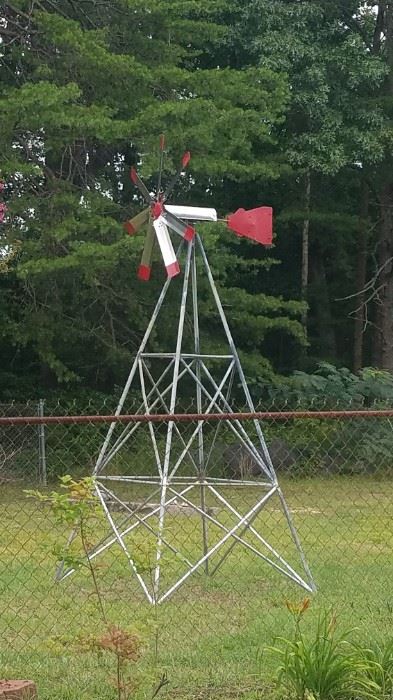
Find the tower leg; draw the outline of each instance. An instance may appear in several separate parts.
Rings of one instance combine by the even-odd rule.
[[[194,350],[196,357],[195,364],[197,369],[195,369],[198,380],[196,384],[196,391],[197,409],[198,415],[202,413],[201,373],[200,348],[197,283],[197,275],[195,237],[192,243],[192,286],[193,308],[194,342]],[[206,518],[204,514],[206,511],[206,488],[204,484],[206,474],[203,429],[202,425],[198,435],[198,476],[201,481],[200,490],[200,498],[202,514],[202,532],[203,554],[206,555],[208,551],[208,527]],[[209,572],[209,563],[207,557],[204,563],[205,572],[207,576]]]
[[[255,412],[255,408],[249,390],[236,348],[222,305],[212,274],[202,242],[198,234],[197,236],[198,242],[209,282],[226,336],[229,345],[234,358],[248,406],[251,412]],[[274,469],[259,422],[260,421],[254,420],[255,427],[265,459],[273,480],[276,482],[276,477]]]
[[[197,233],[197,238],[208,279],[228,342],[235,361],[246,399],[250,411],[254,413],[255,409],[240,360],[237,351],[221,302],[211,271],[210,266],[200,237]],[[278,488],[278,493],[284,512],[292,537],[294,543],[298,551],[305,571],[309,580],[309,584],[312,591],[316,590],[312,575],[308,565],[290,512],[281,490]],[[277,478],[275,472],[266,444],[260,424],[258,420],[254,420],[255,427],[266,463],[270,471],[273,483],[278,486]]]
[[[154,575],[154,595],[156,601],[159,593],[160,569],[160,562],[162,554],[162,536],[164,527],[166,494],[168,485],[168,477],[170,462],[174,422],[169,420],[168,424],[162,477],[159,519],[157,544],[156,565]],[[187,254],[184,276],[178,330],[175,357],[170,404],[169,408],[172,415],[175,411],[176,405],[178,384],[181,355],[187,299],[190,272],[191,264],[192,246],[188,245]]]

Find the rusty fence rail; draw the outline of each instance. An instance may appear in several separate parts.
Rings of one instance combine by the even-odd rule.
[[[355,410],[306,410],[238,412],[202,413],[156,413],[114,414],[98,415],[94,414],[70,415],[52,415],[0,416],[0,426],[15,425],[75,424],[102,423],[141,423],[196,422],[201,420],[205,422],[235,420],[248,421],[261,420],[282,421],[304,419],[313,420],[317,419],[346,420],[356,418],[393,418],[393,409],[359,409]]]
[[[250,424],[254,421],[261,422],[276,471],[288,470],[290,464],[300,473],[324,474],[328,462],[336,473],[344,470],[346,474],[368,473],[389,473],[393,441],[393,410],[389,407],[367,407],[352,409],[315,409],[279,410],[275,407],[250,413],[242,411],[198,414],[192,405],[184,412],[171,415],[166,413],[144,414],[132,412],[133,407],[125,414],[115,415],[106,411],[92,413],[90,403],[76,414],[74,405],[48,404],[42,400],[23,404],[0,404],[0,479],[18,478],[44,485],[65,472],[89,473],[109,424],[154,424],[157,428],[171,422],[193,426],[202,420],[207,424],[219,424],[224,434],[218,445],[227,454],[236,453],[236,441],[228,427],[232,423]],[[133,450],[140,445],[140,440],[131,444]]]

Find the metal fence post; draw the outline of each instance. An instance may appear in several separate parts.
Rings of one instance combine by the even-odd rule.
[[[38,426],[38,440],[39,462],[39,478],[40,482],[43,486],[47,486],[46,454],[45,435],[45,426],[42,422]],[[39,417],[44,418],[44,400],[40,399],[37,406],[37,413]]]

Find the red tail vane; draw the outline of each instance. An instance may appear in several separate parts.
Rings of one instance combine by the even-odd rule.
[[[260,207],[250,210],[238,209],[235,213],[228,216],[227,221],[228,228],[234,231],[237,235],[246,237],[259,243],[265,245],[271,245],[273,236],[273,211],[271,207]]]

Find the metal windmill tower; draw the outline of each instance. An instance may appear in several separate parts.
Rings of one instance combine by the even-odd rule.
[[[161,186],[164,141],[162,136],[160,143],[160,168],[157,192],[153,197],[133,167],[130,177],[146,200],[147,208],[124,225],[130,236],[147,227],[147,232],[138,276],[142,281],[150,278],[153,248],[157,241],[167,272],[167,277],[132,366],[116,410],[117,417],[125,412],[130,391],[140,393],[139,413],[148,417],[158,413],[172,416],[181,410],[180,395],[192,395],[198,414],[194,423],[182,424],[170,419],[159,427],[153,420],[122,425],[114,422],[110,426],[94,467],[95,487],[109,526],[108,534],[90,551],[89,558],[93,559],[115,544],[119,545],[149,602],[156,605],[167,599],[198,569],[212,574],[220,568],[235,548],[242,547],[306,590],[312,592],[315,586],[287,505],[277,479],[260,424],[254,419],[248,426],[239,420],[223,420],[212,426],[207,419],[209,413],[233,413],[231,392],[234,385],[240,386],[249,412],[255,411],[242,367],[213,277],[202,241],[190,221],[217,221],[217,212],[211,208],[166,205],[166,201],[191,158],[189,152],[184,155],[179,170],[164,191]],[[173,277],[180,273],[179,255],[185,257],[176,340],[169,352],[149,351],[149,342],[153,335]],[[204,273],[226,345],[225,352],[205,350],[199,328],[198,290],[198,270]],[[236,474],[217,475],[217,441],[222,422],[226,425],[237,444],[259,470],[259,478]],[[267,246],[272,240],[272,210],[267,206],[247,211],[241,209],[227,218],[227,226],[237,234]],[[274,499],[301,570],[300,575],[279,551],[279,541],[269,542],[258,518],[264,512],[269,519],[269,505]],[[197,516],[200,543],[199,554],[195,558],[195,547],[188,548],[189,533],[172,540],[172,526],[185,509]],[[150,449],[144,441],[144,458],[150,457],[150,468],[138,474],[138,456],[130,445],[144,428],[147,432]],[[153,551],[148,575],[138,562],[138,548],[147,538]],[[142,501],[131,504],[124,495],[126,487],[136,490],[145,488]],[[247,489],[248,501],[242,512],[238,500],[232,501],[231,492]],[[174,252],[170,231],[181,238],[178,254]],[[56,574],[59,581],[74,571],[61,566]]]

